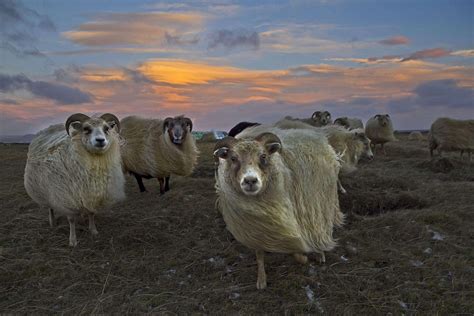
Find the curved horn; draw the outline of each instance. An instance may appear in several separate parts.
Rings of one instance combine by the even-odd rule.
[[[188,125],[190,129],[190,133],[191,132],[193,128],[193,124],[191,119],[186,117],[185,116],[184,120],[187,126]]]
[[[117,127],[117,132],[121,131],[120,130],[120,121],[114,114],[108,113],[106,113],[100,116],[104,121],[109,122],[114,122],[116,127]]]
[[[173,121],[173,118],[169,117],[168,117],[164,120],[163,125],[163,131],[164,133],[166,129],[171,121]]]
[[[226,159],[227,157],[228,152],[238,140],[233,137],[229,136],[227,136],[217,142],[214,148],[213,154],[215,158],[221,158]]]
[[[321,112],[319,111],[315,111],[312,115],[312,119],[314,120],[318,115],[320,115]]]
[[[280,138],[276,135],[272,133],[267,132],[259,135],[255,138],[255,140],[263,143],[268,151],[269,154],[272,154],[280,150],[282,146]]]
[[[78,121],[82,123],[90,118],[86,115],[81,113],[77,113],[72,115],[66,120],[65,127],[68,134],[69,136],[69,127],[72,122]]]

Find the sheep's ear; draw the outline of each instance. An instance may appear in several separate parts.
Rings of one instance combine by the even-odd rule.
[[[119,131],[120,133],[120,120],[114,115],[110,113],[106,113],[100,116],[105,121],[106,121],[108,125],[112,128],[116,127],[118,133]]]
[[[216,143],[213,154],[216,159],[219,158],[226,159],[230,150],[237,140],[233,137],[227,136]]]
[[[281,150],[282,146],[281,141],[278,136],[272,133],[263,133],[261,134],[255,138],[257,141],[262,142],[265,146],[266,149],[269,154],[272,154]]]
[[[314,120],[319,116],[320,116],[321,112],[319,111],[315,111],[312,116],[313,121]]]
[[[384,115],[389,118],[390,118],[389,114]]]
[[[170,117],[168,117],[164,120],[163,125],[163,132],[165,132],[165,131],[169,126],[170,122],[174,119]]]
[[[380,116],[380,114],[378,114],[373,117],[375,118],[379,118]]]
[[[191,119],[187,118],[184,118],[184,120],[186,124],[189,128],[190,133],[191,132],[193,128],[193,124]]]
[[[65,127],[65,128],[69,136],[69,131],[71,125],[75,130],[80,130],[82,127],[82,123],[90,118],[86,115],[81,113],[77,113],[72,115],[66,120]]]

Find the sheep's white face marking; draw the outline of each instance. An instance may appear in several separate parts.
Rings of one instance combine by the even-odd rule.
[[[245,171],[241,173],[239,181],[242,192],[247,195],[257,195],[262,188],[262,176],[260,170],[251,165],[248,165]]]
[[[96,118],[92,118],[85,122],[84,122],[79,130],[81,133],[81,140],[84,146],[88,151],[92,153],[99,154],[106,152],[110,147],[111,141],[109,134],[111,130],[110,125],[101,119]]]

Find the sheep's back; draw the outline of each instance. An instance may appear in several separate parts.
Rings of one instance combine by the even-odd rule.
[[[451,150],[474,149],[474,120],[458,120],[446,118],[440,118],[433,123],[430,130],[430,135],[443,150]]]

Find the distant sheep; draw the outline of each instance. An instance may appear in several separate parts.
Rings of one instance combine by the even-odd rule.
[[[260,125],[260,123],[252,122],[241,122],[236,125],[229,131],[228,136],[234,137],[238,134],[244,130],[249,127]]]
[[[75,226],[76,217],[80,215],[87,215],[89,220],[89,230],[94,235],[98,234],[94,221],[94,217],[99,210],[125,198],[124,187],[124,176],[122,171],[119,138],[120,123],[117,117],[111,114],[105,114],[99,117],[89,117],[78,112],[68,118],[65,125],[53,125],[39,132],[29,145],[28,156],[25,170],[24,181],[25,188],[29,196],[40,205],[50,208],[49,220],[52,227],[55,223],[55,212],[67,216],[70,227],[69,246],[77,246]]]
[[[357,118],[341,117],[339,118],[338,118],[334,121],[334,125],[339,125],[344,127],[350,130],[357,129],[361,128],[362,130],[364,128],[363,124],[361,120]]]
[[[433,156],[433,150],[437,149],[440,155],[441,155],[443,151],[461,151],[461,157],[464,152],[468,152],[469,160],[471,160],[471,152],[474,151],[474,120],[459,120],[448,118],[438,118],[431,126],[429,138],[429,143],[430,155]]]
[[[142,178],[148,179],[153,178],[157,178],[160,185],[160,193],[163,194],[169,190],[169,178],[171,174],[183,176],[187,176],[192,173],[197,162],[198,154],[199,153],[193,136],[191,132],[193,125],[191,119],[183,116],[178,116],[173,118],[169,117],[164,120],[158,119],[148,119],[135,116],[129,116],[121,120],[121,135],[125,140],[125,144],[122,148],[122,158],[125,171],[129,172],[135,176],[141,193],[146,191]]]
[[[285,117],[285,119],[292,120],[297,120],[311,125],[315,127],[319,127],[328,125],[332,123],[331,114],[327,111],[315,111],[311,117],[311,118],[300,119],[294,118],[290,116]]]
[[[408,137],[408,140],[413,141],[421,141],[425,139],[422,134],[422,133],[418,131],[414,131],[410,133]]]
[[[366,124],[365,131],[366,135],[371,141],[375,149],[376,144],[381,144],[381,147],[384,154],[386,154],[384,146],[385,143],[396,140],[394,133],[392,122],[388,114],[382,115],[384,114],[378,114],[368,120]]]
[[[258,126],[245,129],[237,138],[227,137],[216,144],[214,154],[219,161],[216,175],[217,205],[222,214],[228,229],[239,242],[256,251],[258,269],[257,288],[262,289],[267,286],[264,264],[264,252],[291,253],[299,263],[307,263],[305,253],[316,252],[321,254],[334,248],[336,244],[332,237],[333,227],[342,225],[344,217],[340,210],[337,189],[337,181],[340,165],[336,154],[323,134],[308,130],[284,130],[267,126]]]

